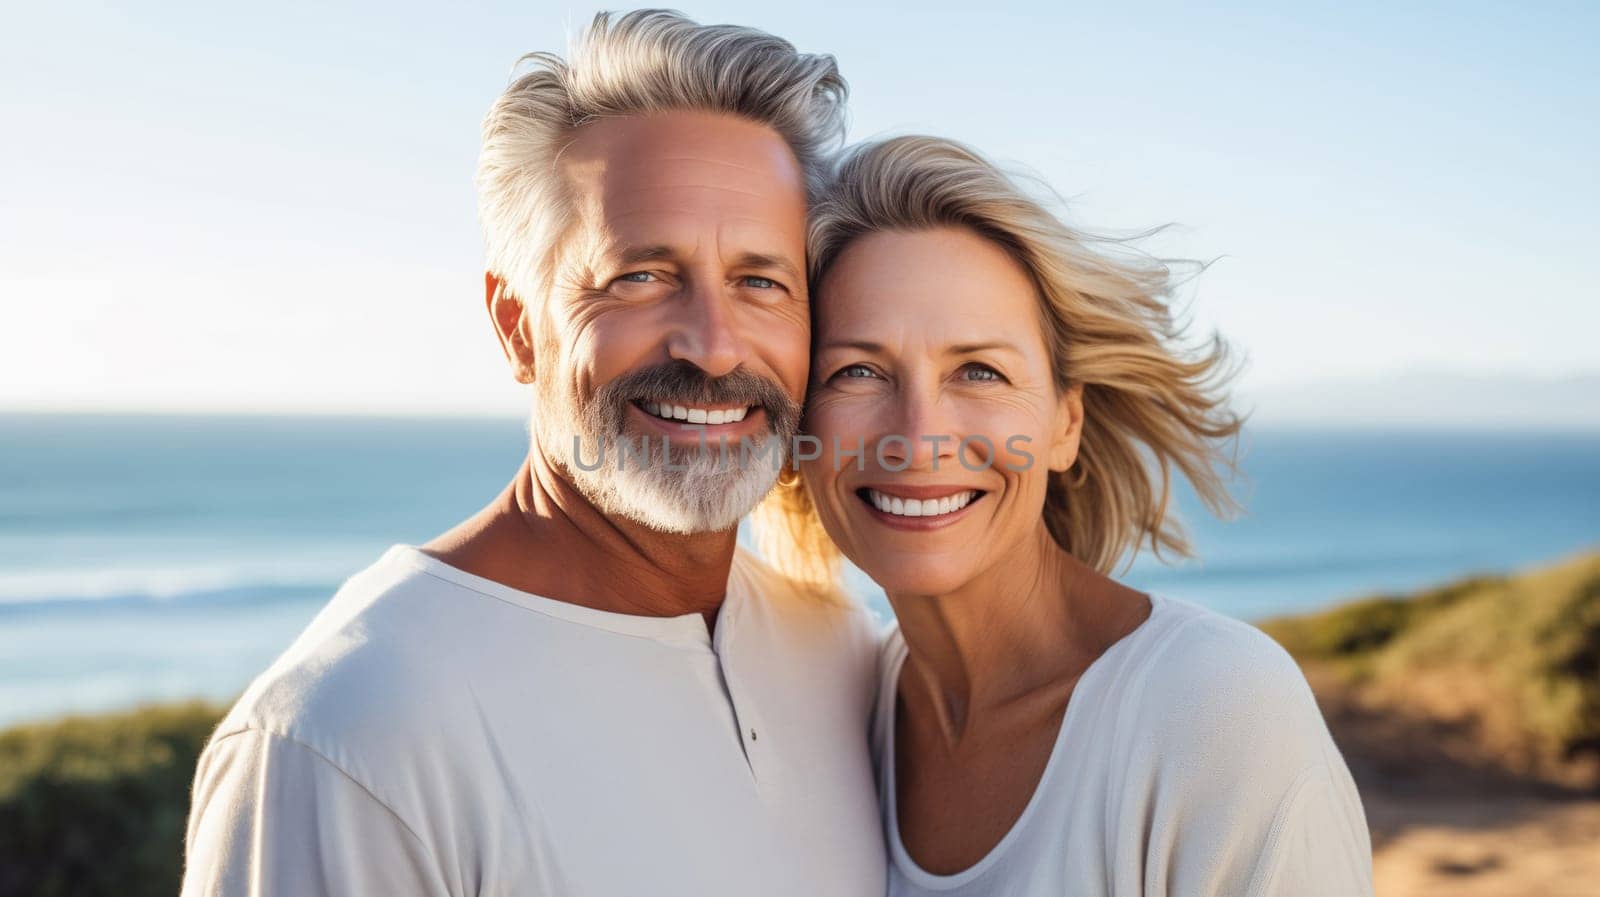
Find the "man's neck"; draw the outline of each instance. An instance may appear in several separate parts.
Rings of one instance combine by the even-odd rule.
[[[535,449],[503,492],[478,514],[421,547],[427,553],[455,567],[525,592],[609,612],[662,617],[701,613],[712,628],[724,597],[736,541],[735,531],[685,535],[661,533],[630,520],[604,515]]]

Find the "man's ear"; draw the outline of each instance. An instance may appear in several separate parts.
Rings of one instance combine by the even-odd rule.
[[[511,293],[505,282],[494,273],[485,272],[485,292],[486,306],[507,360],[517,381],[521,383],[532,383],[534,379],[534,355],[530,330],[532,323],[529,319],[527,306],[520,298]]]
[[[1084,418],[1083,397],[1084,383],[1074,382],[1059,394],[1056,420],[1049,451],[1049,469],[1057,473],[1070,469],[1077,460]]]

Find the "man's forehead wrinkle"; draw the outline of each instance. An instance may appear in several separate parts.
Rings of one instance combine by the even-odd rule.
[[[723,221],[717,229],[718,247],[725,259],[740,264],[777,267],[793,277],[800,278],[803,267],[801,260],[793,258],[785,246],[782,234],[767,228],[767,222],[760,219],[749,218]],[[749,235],[745,232],[756,228],[739,227],[734,234],[735,224],[755,224],[762,232],[758,233],[759,240],[753,241],[756,245],[741,245],[741,238]],[[800,251],[803,260],[803,246],[797,244],[791,248]]]
[[[762,178],[769,178],[773,172],[763,170],[755,166],[725,159],[697,156],[662,156],[657,158],[662,162],[686,162],[721,166],[751,173]]]
[[[717,215],[714,220],[709,220],[701,210],[672,207],[646,207],[614,211],[602,221],[596,221],[597,228],[604,228],[609,237],[634,243],[669,242],[664,240],[653,240],[642,235],[626,235],[622,233],[642,218],[643,224],[640,230],[665,230],[688,220],[697,231],[713,225],[721,239],[747,239],[752,235],[776,243],[784,242],[783,226],[774,223],[771,217],[747,211],[729,211]],[[797,211],[794,240],[802,240],[803,219]]]
[[[767,168],[711,159],[682,160],[662,157],[649,159],[648,164],[592,164],[583,166],[583,173],[591,178],[590,183],[597,185],[606,192],[684,189],[712,189],[736,191],[760,198],[768,198],[787,191],[803,192],[803,180],[796,171],[793,177]]]
[[[751,231],[776,231],[780,229],[772,225],[770,219],[750,214],[718,214],[712,221],[700,210],[675,207],[655,207],[613,211],[603,223],[611,232],[619,234],[625,230],[631,230],[636,222],[641,222],[639,230],[661,231],[680,226],[686,221],[697,231],[713,226],[720,230],[731,228],[734,233],[742,234]],[[636,234],[624,238],[634,242],[657,242]]]
[[[610,185],[603,199],[608,203],[625,204],[631,201],[647,201],[652,196],[660,197],[661,194],[678,194],[708,191],[731,194],[748,197],[761,201],[769,200],[770,195],[759,191],[742,189],[725,185],[695,183],[697,184],[649,185],[644,186],[626,185]],[[672,198],[680,200],[694,198],[680,195]]]
[[[689,161],[660,158],[650,158],[639,162],[590,167],[598,174],[598,182],[606,185],[625,184],[634,187],[693,185],[719,185],[731,182],[747,187],[765,187],[771,192],[802,189],[803,183],[799,177],[791,178],[769,168],[728,162],[714,162],[710,160]]]
[[[651,166],[666,164],[703,165],[740,170],[764,178],[784,176],[797,182],[803,179],[802,166],[789,146],[776,137],[776,142],[769,146],[759,146],[738,140],[732,147],[719,142],[708,141],[692,147],[674,146],[663,148],[656,141],[641,139],[623,141],[608,148],[588,147],[571,154],[574,159],[610,158],[624,166],[645,164]],[[730,154],[739,158],[729,158]]]
[[[777,272],[803,288],[806,207],[804,173],[788,145],[775,136],[770,147],[735,138],[730,146],[693,135],[656,140],[642,130],[573,141],[562,163],[578,203],[573,207],[588,238],[572,261],[585,263],[588,280],[604,280],[616,275],[619,267],[655,261],[686,265],[714,264],[726,269],[759,268]]]
[[[637,140],[609,146],[588,146],[580,140],[568,144],[557,157],[557,163],[575,167],[616,162],[625,166],[645,162],[654,164],[667,163],[701,164],[735,168],[765,175],[771,173],[766,170],[773,167],[800,175],[801,165],[785,144],[771,149],[756,149],[746,146],[739,149],[744,155],[759,156],[761,164],[757,165],[727,158],[728,149],[716,144],[709,144],[703,152],[686,152],[681,149],[660,150],[653,142]]]
[[[803,184],[804,170],[789,142],[769,126],[719,115],[677,110],[658,115],[630,116],[602,119],[580,125],[562,151],[562,158],[574,163],[607,158],[622,167],[652,167],[667,163],[701,164],[747,171],[765,180],[778,178]]]

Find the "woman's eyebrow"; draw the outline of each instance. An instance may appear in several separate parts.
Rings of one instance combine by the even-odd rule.
[[[816,347],[823,350],[850,348],[873,354],[884,354],[884,347],[880,344],[866,340],[829,340]]]
[[[977,354],[985,351],[998,350],[1006,351],[1017,354],[1022,354],[1020,349],[1013,343],[1005,341],[991,341],[993,342],[969,343],[952,345],[946,349],[946,354],[963,355]]]
[[[944,350],[945,355],[969,355],[994,350],[1007,351],[1016,354],[1022,354],[1022,350],[1015,344],[1007,341],[953,344]],[[873,354],[886,354],[887,351],[883,345],[867,340],[828,340],[816,347],[820,350],[850,348]]]

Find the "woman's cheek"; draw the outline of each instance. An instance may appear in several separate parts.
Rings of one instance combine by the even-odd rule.
[[[866,440],[872,418],[870,404],[857,397],[835,397],[817,401],[807,417],[807,433],[818,441],[811,449],[820,453],[818,461],[825,464],[831,477],[835,478],[847,465],[856,466],[860,455],[858,449]]]
[[[1012,408],[1007,414],[998,415],[988,422],[987,435],[994,443],[994,462],[1001,473],[1008,474],[1026,474],[1045,461],[1045,454],[1048,448],[1040,416],[1025,408]]]
[[[1035,442],[1029,434],[1014,433],[1005,437],[998,445],[998,462],[1004,471],[1011,473],[1027,473],[1038,463],[1038,457],[1034,449]]]
[[[830,505],[834,503],[842,470],[842,465],[836,448],[848,441],[840,437],[840,427],[845,425],[837,403],[827,399],[817,399],[807,413],[803,427],[804,436],[795,448],[801,455],[801,471],[819,505]],[[826,513],[820,506],[819,511]]]

